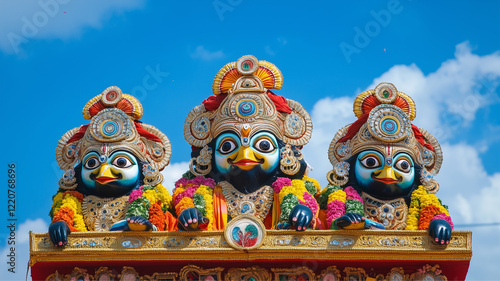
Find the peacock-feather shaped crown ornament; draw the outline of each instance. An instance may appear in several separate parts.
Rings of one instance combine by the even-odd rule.
[[[344,127],[337,132],[329,147],[329,159],[333,166],[333,170],[328,173],[327,177],[329,182],[336,185],[345,185],[349,180],[350,165],[347,160],[366,149],[377,149],[383,151],[390,150],[392,156],[402,151],[411,155],[417,164],[422,167],[420,174],[420,181],[427,191],[434,193],[438,191],[440,185],[432,178],[439,172],[443,158],[442,152],[438,140],[425,130],[417,127],[410,122],[416,117],[416,109],[415,104],[411,97],[397,90],[393,84],[387,83],[381,83],[373,89],[365,91],[358,95],[354,102],[353,110],[358,120]]]
[[[197,164],[198,168],[209,166],[210,149],[206,146],[221,133],[228,130],[236,131],[240,135],[243,145],[248,145],[250,136],[259,131],[265,130],[270,132],[287,144],[299,147],[307,143],[311,137],[312,123],[310,116],[298,102],[276,95],[269,90],[282,88],[283,80],[280,70],[273,64],[266,61],[259,61],[255,56],[245,55],[236,61],[227,64],[218,71],[213,83],[213,90],[214,96],[209,97],[201,104],[192,109],[185,120],[184,135],[189,144],[198,148],[203,148],[201,155],[206,157],[198,157]],[[190,168],[193,173],[200,174],[196,169]]]
[[[118,150],[128,150],[144,163],[142,169],[144,177],[144,184],[154,185],[162,182],[161,172],[169,163],[171,152],[170,140],[162,132],[153,126],[139,122],[144,112],[141,103],[133,96],[122,93],[121,89],[115,86],[110,86],[99,95],[91,99],[85,106],[83,110],[83,115],[86,120],[90,120],[90,124],[77,127],[65,133],[59,141],[56,150],[56,157],[59,165],[65,172],[59,184],[62,189],[75,189],[77,185],[74,168],[82,162],[82,157],[91,151],[97,151],[103,158]]]

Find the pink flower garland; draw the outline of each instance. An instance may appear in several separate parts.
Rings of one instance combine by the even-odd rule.
[[[174,206],[175,206],[185,197],[193,198],[194,193],[195,193],[199,186],[195,185],[189,185],[185,190],[177,195],[174,200]]]
[[[136,189],[132,191],[130,195],[128,200],[129,202],[130,203],[131,203],[138,198],[141,197],[143,192],[144,186],[142,186],[138,189]]]
[[[291,179],[282,177],[278,177],[276,181],[274,182],[273,182],[272,186],[275,192],[279,194],[281,190],[284,186],[292,186],[292,182]]]
[[[349,199],[356,200],[362,202],[362,200],[358,193],[357,192],[353,187],[349,186],[345,188],[344,191],[346,194],[346,199],[349,200]]]
[[[190,184],[199,185],[203,185],[211,187],[213,189],[215,186],[215,181],[211,178],[205,178],[202,176],[198,176],[194,178],[193,179],[181,178],[175,182],[175,186],[176,188],[182,185],[184,186]]]
[[[313,196],[308,192],[304,192],[303,197],[305,201],[303,205],[305,205],[310,208],[314,216],[316,216],[317,212],[318,212],[319,206],[317,202]]]
[[[345,203],[339,200],[335,200],[327,204],[327,223],[328,229],[330,229],[332,222],[336,219],[345,214]]]
[[[440,214],[434,216],[431,220],[432,221],[437,219],[441,219],[445,220],[449,223],[450,223],[452,231],[454,228],[454,226],[450,216],[448,216],[444,213],[440,213]]]

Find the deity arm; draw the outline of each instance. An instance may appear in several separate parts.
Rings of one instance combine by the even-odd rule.
[[[81,205],[83,199],[83,195],[76,191],[67,191],[60,189],[57,194],[53,196],[53,202],[51,210],[49,214],[52,220],[51,224],[49,227],[49,234],[51,239],[55,246],[64,246],[67,242],[67,235],[73,232],[77,232],[88,231],[83,220],[83,217]]]
[[[273,214],[273,224],[276,229],[284,229],[293,228],[300,231],[310,228],[314,229],[318,227],[318,223],[319,207],[318,203],[314,197],[320,189],[320,187],[316,180],[309,178],[305,176],[302,180],[291,180],[287,178],[278,178],[273,184],[275,198]]]
[[[186,230],[214,230],[214,193],[215,181],[210,178],[205,178],[202,176],[195,177],[189,174],[185,174],[182,178],[177,181],[172,200],[172,209],[174,210],[179,222],[179,228]]]
[[[343,189],[338,186],[333,185],[329,185],[318,195],[318,200],[322,210],[326,210],[325,219],[327,229],[359,229],[370,228],[370,220],[367,226],[365,215],[363,208],[363,202],[358,193],[351,187],[347,187]]]
[[[419,186],[419,188],[412,193],[406,230],[427,230],[435,243],[448,244],[451,236],[451,231],[454,227],[447,206],[442,204],[440,200],[434,195],[425,190],[424,186]]]

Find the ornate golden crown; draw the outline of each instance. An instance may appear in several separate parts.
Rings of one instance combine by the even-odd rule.
[[[93,151],[108,155],[117,150],[124,149],[131,151],[138,159],[149,163],[149,167],[142,167],[146,182],[153,185],[162,182],[162,176],[159,172],[169,164],[171,153],[170,141],[163,133],[153,126],[142,123],[137,121],[142,117],[143,111],[141,103],[131,95],[125,94],[116,86],[111,86],[89,101],[83,109],[83,115],[86,120],[90,120],[90,124],[75,128],[65,133],[60,139],[56,149],[56,158],[60,168],[66,171],[59,183],[61,188],[68,189],[76,188],[73,168],[77,165],[88,152]]]
[[[254,56],[246,55],[234,62],[228,63],[218,72],[214,80],[213,87],[214,96],[208,99],[202,104],[194,108],[187,116],[184,127],[184,135],[189,144],[198,147],[206,146],[215,136],[224,131],[231,130],[250,136],[256,131],[267,130],[273,133],[284,142],[292,145],[299,146],[306,144],[310,140],[312,129],[312,121],[305,109],[297,102],[273,94],[269,89],[281,89],[283,81],[281,72],[275,65],[266,61],[258,61]],[[217,106],[209,105],[213,100]]]
[[[332,141],[329,148],[329,159],[333,166],[333,170],[327,176],[330,183],[341,185],[347,183],[349,164],[345,161],[363,150],[370,149],[381,149],[381,146],[390,145],[395,152],[404,151],[412,155],[417,164],[422,165],[422,171],[420,177],[422,184],[431,192],[437,192],[439,185],[433,178],[439,171],[442,163],[443,156],[439,143],[430,133],[411,124],[416,116],[416,109],[414,101],[404,93],[398,92],[395,86],[389,83],[381,83],[374,89],[360,93],[355,100],[353,110],[358,120],[352,124],[347,125],[338,131]]]

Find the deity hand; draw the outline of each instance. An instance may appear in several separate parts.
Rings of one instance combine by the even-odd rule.
[[[432,221],[431,222],[429,226],[429,234],[433,240],[434,243],[439,244],[449,244],[449,243],[451,236],[451,226],[449,222],[445,220],[441,219],[436,219]]]
[[[334,225],[339,229],[364,229],[365,227],[365,217],[361,216],[360,214],[354,213],[347,213],[337,219],[331,224]]]
[[[304,205],[298,204],[291,210],[289,218],[289,224],[298,231],[302,231],[306,230],[307,226],[310,224],[313,217],[313,214],[310,208]]]
[[[66,222],[62,221],[57,221],[49,226],[49,231],[50,238],[55,247],[62,247],[66,245],[67,243],[67,235],[71,233],[71,232]]]
[[[178,218],[179,222],[178,225],[179,225],[179,229],[181,229],[189,231],[193,231],[200,230],[200,226],[205,225],[209,223],[209,219],[203,216],[200,211],[196,208],[189,208],[182,211]]]
[[[133,216],[129,218],[127,218],[127,221],[129,230],[136,231],[149,231],[153,229],[153,226],[151,222],[147,219],[141,216]]]

